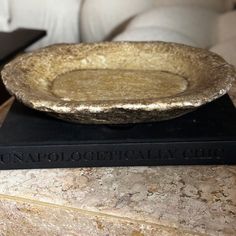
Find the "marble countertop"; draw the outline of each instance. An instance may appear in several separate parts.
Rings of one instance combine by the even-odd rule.
[[[0,235],[78,235],[101,235],[105,236],[118,235],[145,236],[144,235],[172,236],[176,235],[193,236],[207,235],[218,236],[236,235],[236,166],[178,166],[174,167],[139,167],[105,168],[61,169],[19,170],[0,171]],[[232,97],[236,103],[236,85],[231,91]]]

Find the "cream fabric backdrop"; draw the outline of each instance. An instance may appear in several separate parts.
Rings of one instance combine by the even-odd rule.
[[[190,46],[194,46],[197,47],[197,45],[186,36],[178,32],[164,28],[158,27],[142,27],[144,28],[140,28],[128,29],[115,37],[112,41],[158,41],[173,42],[185,44]]]
[[[164,28],[178,32],[188,37],[193,42],[200,47],[206,48],[210,46],[215,43],[215,32],[217,20],[219,13],[206,9],[198,7],[180,6],[170,6],[166,7],[161,7],[150,10],[138,15],[131,21],[127,27],[127,29],[131,29],[143,27],[159,27]]]
[[[9,0],[0,0],[0,30],[3,31],[8,31],[9,29],[10,13],[10,11]]]
[[[82,40],[85,42],[94,42],[101,41],[105,39],[118,27],[127,20],[139,13],[144,11],[153,7],[153,0],[85,0],[82,8],[81,21],[81,30]]]
[[[161,6],[178,6],[176,5],[183,6],[192,6],[192,7],[196,6],[212,10],[219,12],[222,12],[227,11],[232,9],[234,4],[234,0],[153,0],[156,6],[160,7]]]

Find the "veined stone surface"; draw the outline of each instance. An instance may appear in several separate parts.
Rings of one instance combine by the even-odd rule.
[[[148,235],[160,235],[173,236],[177,235],[190,236],[200,236],[200,234],[192,233],[174,228],[162,227],[164,226],[153,224],[148,224],[144,222],[133,221],[129,219],[115,217],[111,217],[108,215],[102,214],[98,215],[88,212],[75,209],[66,208],[55,205],[41,203],[39,202],[33,202],[26,200],[0,197],[0,216],[2,220],[0,220],[0,227],[1,235],[48,235],[77,235],[84,236],[123,235],[139,236]]]
[[[13,170],[0,172],[0,212],[1,217],[0,232],[9,232],[13,235],[18,233],[20,229],[9,226],[18,223],[22,220],[26,221],[21,230],[27,234],[31,234],[28,228],[32,226],[32,233],[36,226],[42,232],[56,232],[60,235],[74,235],[87,235],[99,235],[94,225],[98,219],[104,227],[104,235],[185,235],[180,232],[192,235],[233,235],[236,230],[236,168],[229,166],[209,167],[201,166],[193,167],[143,167],[109,168],[62,169],[36,170]]]

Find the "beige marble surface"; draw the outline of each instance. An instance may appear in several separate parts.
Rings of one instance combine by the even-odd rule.
[[[0,232],[4,235],[17,235],[19,228],[10,228],[11,224],[19,224],[23,218],[25,223],[21,225],[20,231],[30,234],[30,230],[35,231],[35,227],[42,232],[58,235],[97,235],[212,235],[233,235],[236,231],[236,168],[229,166],[208,167],[204,166],[194,167],[148,167],[114,168],[61,169],[47,170],[26,170],[0,171],[0,217]]]
[[[106,236],[117,235],[129,235],[133,236],[154,235],[162,236],[182,235],[191,236],[195,235],[230,236],[236,235],[236,166],[184,166],[180,167],[144,167],[63,169],[19,170],[0,171],[0,236],[17,235],[102,235]],[[232,97],[236,94],[234,87],[231,92]]]

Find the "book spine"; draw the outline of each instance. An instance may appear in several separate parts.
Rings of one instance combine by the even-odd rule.
[[[64,168],[87,167],[100,167],[123,166],[147,166],[170,165],[190,165],[229,164],[231,165],[236,164],[236,141],[226,141],[222,142],[218,141],[206,142],[187,142],[165,143],[129,143],[115,144],[111,143],[103,144],[89,144],[67,145],[53,145],[31,146],[8,146],[0,147],[0,169],[26,169],[49,168]]]

